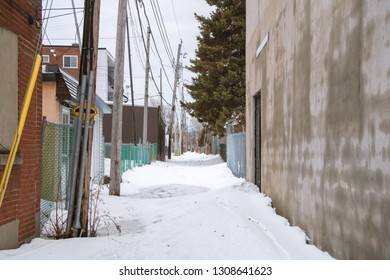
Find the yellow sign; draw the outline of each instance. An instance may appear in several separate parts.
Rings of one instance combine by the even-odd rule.
[[[96,108],[92,105],[91,106],[89,116],[90,120],[91,119],[97,114],[97,112]],[[72,111],[75,116],[78,117],[80,108],[80,104],[79,104],[73,108]],[[84,110],[86,109],[86,102],[84,102]],[[85,113],[84,111],[83,121],[85,120]]]

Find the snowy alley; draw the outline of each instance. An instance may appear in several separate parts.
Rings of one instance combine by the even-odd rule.
[[[61,240],[53,240],[37,238],[17,249],[0,251],[0,259],[12,260],[17,259],[84,259],[88,260],[101,259],[115,260],[128,259],[172,259],[183,260],[218,259],[222,260],[239,259],[333,259],[330,255],[311,245],[307,245],[305,233],[297,227],[291,227],[286,219],[277,215],[271,205],[271,200],[258,192],[256,186],[234,176],[220,157],[193,153],[186,153],[167,162],[155,162],[150,165],[133,169],[123,174],[120,197],[109,196],[107,187],[103,190],[100,214],[114,219],[120,227],[120,232],[109,219],[102,221],[96,238],[77,238]]]

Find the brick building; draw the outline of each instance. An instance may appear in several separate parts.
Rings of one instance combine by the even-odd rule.
[[[80,68],[79,70],[80,60],[80,50],[78,44],[74,44],[72,45],[61,45],[43,46],[42,51],[42,64],[48,64],[57,65],[62,69],[78,80],[79,74]]]
[[[41,29],[41,0],[24,1],[20,0],[0,1],[0,101],[0,176],[2,176],[16,129],[20,113],[33,65]],[[0,210],[0,249],[15,248],[24,242],[28,242],[38,234],[39,228],[41,152],[42,100],[41,84],[42,78],[41,73],[39,73],[27,117],[15,162]]]

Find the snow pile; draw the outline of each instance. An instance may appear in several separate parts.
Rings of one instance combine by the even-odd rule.
[[[113,225],[107,225],[99,231],[98,237],[61,240],[55,241],[38,238],[16,250],[0,251],[0,259],[181,259],[331,259],[331,257],[314,246],[306,244],[306,236],[302,230],[296,227],[291,227],[286,219],[277,215],[271,205],[271,200],[260,193],[254,185],[234,176],[220,157],[193,153],[186,153],[167,162],[156,162],[150,165],[133,169],[124,173],[121,188],[121,197],[109,196],[106,188],[102,195],[102,210],[107,212],[121,225],[121,232],[117,231]]]

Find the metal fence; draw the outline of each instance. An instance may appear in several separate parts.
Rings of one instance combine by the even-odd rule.
[[[135,167],[151,164],[150,163],[157,160],[158,150],[158,144],[135,145],[131,144],[122,144],[121,159],[121,175],[126,171]],[[110,159],[111,155],[111,144],[106,142],[105,147],[105,157]]]
[[[211,139],[211,153],[216,155],[219,154],[222,158],[225,162],[226,160],[226,137],[223,137],[221,138],[217,136],[213,136]]]
[[[65,208],[65,202],[67,195],[67,189],[72,147],[73,129],[72,125],[55,124],[44,121],[43,126],[42,168],[41,179],[41,225],[44,230],[45,225],[49,219],[52,211]]]
[[[235,176],[245,178],[246,168],[246,144],[245,142],[246,136],[244,132],[239,133],[234,133],[228,134],[227,139],[227,165]]]

